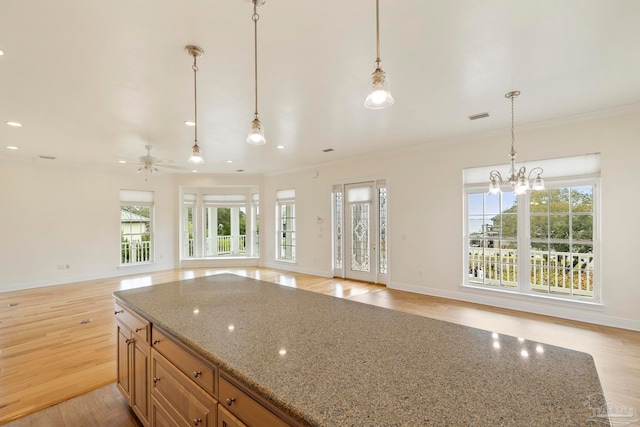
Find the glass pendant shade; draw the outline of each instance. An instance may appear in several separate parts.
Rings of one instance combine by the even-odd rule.
[[[491,180],[489,188],[489,193],[495,195],[501,193],[501,190],[499,181],[494,179],[495,180]]]
[[[253,145],[262,145],[266,144],[266,140],[264,136],[264,132],[259,119],[256,117],[252,122],[252,126],[247,138],[246,142]]]
[[[192,147],[192,154],[187,161],[191,164],[203,164],[204,160],[200,153],[200,149],[197,143]]]
[[[544,190],[544,181],[538,174],[538,177],[534,180],[533,184],[532,189],[536,191]]]
[[[393,105],[394,101],[389,89],[389,83],[384,71],[380,68],[377,68],[372,75],[372,81],[371,90],[364,103],[365,107],[371,109],[381,109]]]

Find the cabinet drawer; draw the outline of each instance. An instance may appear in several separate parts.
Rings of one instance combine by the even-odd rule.
[[[289,427],[289,425],[260,403],[233,384],[221,376],[219,380],[220,401],[219,405],[223,406],[246,424],[250,426]]]
[[[221,405],[218,405],[218,427],[246,427],[246,425],[239,420],[229,412]]]
[[[162,405],[158,403],[157,399],[152,398],[151,421],[151,425],[155,427],[180,427],[180,425],[163,409]]]
[[[173,417],[181,424],[211,427],[215,427],[217,423],[217,402],[183,373],[156,351],[152,349],[152,394],[155,405],[164,408],[166,415],[156,412],[155,416],[169,415],[164,417],[168,423]]]
[[[115,311],[116,319],[126,326],[127,328],[131,330],[138,342],[141,341],[149,345],[150,339],[150,323],[129,309],[116,303],[115,306]]]
[[[177,343],[170,339],[167,335],[157,328],[154,327],[152,333],[152,344],[155,349],[161,353],[185,374],[213,396],[217,398],[217,390],[215,386],[216,373],[216,368],[194,355]]]

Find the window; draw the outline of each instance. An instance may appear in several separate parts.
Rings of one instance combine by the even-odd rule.
[[[295,261],[295,190],[281,190],[276,193],[277,205],[277,222],[276,229],[277,231],[276,242],[278,242],[277,255],[277,260]]]
[[[181,226],[181,259],[192,259],[218,257],[246,257],[257,256],[255,240],[257,233],[250,231],[256,227],[258,200],[250,197],[255,188],[251,187],[244,188],[232,187],[214,188],[182,188],[182,199]]]
[[[486,184],[481,187],[469,184],[465,188],[466,230],[466,276],[465,285],[494,289],[501,289],[534,295],[544,295],[570,299],[599,302],[597,213],[598,209],[598,177],[580,177],[548,178],[545,183],[545,190],[528,192],[519,196],[509,192],[494,195],[488,194]],[[554,163],[543,168],[554,171]],[[560,162],[568,159],[558,159],[553,162]]]
[[[120,190],[120,265],[128,265],[146,263],[152,261],[153,213],[153,192],[125,190]]]

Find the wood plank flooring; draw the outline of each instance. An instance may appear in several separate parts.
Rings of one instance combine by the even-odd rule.
[[[0,293],[0,424],[22,418],[10,423],[10,427],[86,425],[134,427],[138,424],[113,385],[115,378],[115,322],[113,314],[113,291],[227,272],[411,313],[586,352],[593,355],[607,399],[640,414],[640,333],[432,297],[387,289],[383,286],[353,281],[327,278],[262,268],[202,269],[169,270],[168,271],[141,275],[82,282],[29,290]]]

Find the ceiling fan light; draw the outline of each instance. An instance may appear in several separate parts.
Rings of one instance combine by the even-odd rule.
[[[252,145],[262,145],[266,144],[266,140],[264,136],[264,132],[259,119],[256,117],[252,122],[252,126],[247,138],[246,142]]]

